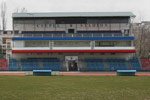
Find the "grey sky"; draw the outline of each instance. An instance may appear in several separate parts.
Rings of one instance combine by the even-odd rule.
[[[24,7],[27,8],[28,12],[104,12],[109,11],[107,12],[118,11],[130,11],[134,13],[137,17],[136,20],[140,19],[141,18],[145,20],[150,20],[150,8],[149,3],[150,5],[150,0],[0,0],[0,2],[3,1],[5,1],[7,5],[7,12],[8,18],[7,29],[11,29],[12,22],[11,17],[13,12],[18,8],[20,9]]]

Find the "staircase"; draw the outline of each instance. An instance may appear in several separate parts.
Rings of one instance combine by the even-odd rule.
[[[104,64],[106,72],[107,71],[109,71],[108,65],[106,60],[104,60]]]
[[[126,60],[126,63],[128,67],[128,70],[131,70],[131,68],[130,64],[128,60]]]

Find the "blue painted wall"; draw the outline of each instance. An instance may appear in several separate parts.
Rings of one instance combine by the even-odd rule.
[[[44,38],[40,37],[41,38],[37,37],[26,37],[28,38],[22,37],[13,37],[12,40],[134,40],[134,37],[42,37]]]

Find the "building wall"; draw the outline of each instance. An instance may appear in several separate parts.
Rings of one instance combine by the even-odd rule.
[[[116,41],[109,40],[102,41],[98,40],[94,41],[86,40],[75,40],[77,41],[71,40],[60,40],[50,41],[46,40],[35,41],[32,40],[28,41],[16,40],[18,41],[13,41],[13,45],[12,50],[132,50],[136,49],[132,46],[132,41],[130,40],[122,41],[124,40]]]
[[[68,33],[68,29],[75,29],[75,31],[96,31],[111,30],[109,31],[120,30],[129,29],[129,25],[127,24],[35,24],[37,25],[31,24],[14,24],[14,30],[27,31],[66,31],[64,32]]]
[[[63,19],[59,18],[47,19],[40,18],[36,19],[14,19],[14,24],[13,22],[14,30],[25,31],[66,31],[66,33],[68,33],[68,29],[75,29],[75,33],[77,31],[94,31],[111,30],[120,30],[129,29],[129,18],[125,18],[125,22],[123,19],[117,18],[113,19],[115,18],[105,19],[106,20],[99,18],[101,19],[93,18],[92,20],[84,19],[80,20],[77,18],[76,18],[69,20],[70,18]],[[84,20],[86,21],[83,21]]]
[[[128,58],[132,57],[132,55],[128,53],[117,53],[113,54],[109,53],[103,53],[105,54],[101,53],[25,53],[23,54],[14,54],[13,53],[12,58],[15,58],[19,60],[20,59],[35,58],[57,58],[63,61],[65,60],[65,56],[78,56],[79,61],[80,60],[89,59],[91,58],[92,59],[96,58],[103,59],[117,58],[115,59],[119,58],[118,59],[122,58],[125,59],[130,59]]]
[[[129,19],[129,17],[124,17],[126,18],[29,18],[24,18],[20,19],[14,18],[13,21],[14,22],[13,24],[14,30],[25,31],[64,31],[67,33],[68,33],[68,29],[74,29],[75,33],[77,33],[77,31],[117,31],[125,32],[125,30],[128,30],[129,31],[130,24]],[[112,49],[123,50],[130,49],[134,50],[135,49],[133,46],[133,45],[124,46],[124,44],[119,45],[113,46],[106,46],[108,47],[102,46],[101,47],[99,46],[95,47],[95,41],[88,41],[87,40],[88,44],[84,43],[72,43],[72,45],[69,43],[71,42],[62,44],[64,42],[62,41],[61,40],[62,43],[57,43],[57,41],[49,41],[49,45],[44,46],[35,47],[36,44],[32,46],[26,47],[26,45],[25,41],[13,41],[13,50],[77,50],[75,49],[84,50],[89,50],[93,49],[98,50],[105,49],[103,50]],[[16,58],[18,59],[32,57],[57,57],[63,60],[65,56],[80,56],[78,57],[82,59],[89,58],[105,58],[110,57],[108,58],[115,57],[113,58],[120,57],[126,58],[130,57],[131,54],[123,53],[125,54],[116,53],[115,55],[111,55],[110,53],[104,55],[100,53],[97,56],[97,53],[93,54],[95,53],[71,53],[40,53],[36,54],[32,53],[33,54],[29,53],[25,54],[12,54],[12,58]],[[74,44],[78,44],[78,46],[76,45]],[[132,41],[131,39],[130,42]],[[40,46],[42,43],[41,41],[41,43]],[[55,45],[57,44],[58,46]],[[85,47],[83,46],[86,45]]]
[[[1,37],[2,43],[1,45],[2,49],[2,53],[4,57],[4,58],[8,59],[10,57],[12,48],[12,36],[9,35],[9,36],[4,35],[4,37]]]

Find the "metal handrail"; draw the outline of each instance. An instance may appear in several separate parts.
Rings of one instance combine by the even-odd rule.
[[[68,33],[64,34],[60,33],[61,34],[56,33],[58,34],[19,34],[15,36],[22,37],[123,37],[134,36],[131,34],[114,34],[116,33],[112,34],[114,33],[110,34],[107,34],[103,33],[105,34],[93,33],[86,33],[78,34],[80,33],[75,34],[74,32],[74,34]]]

